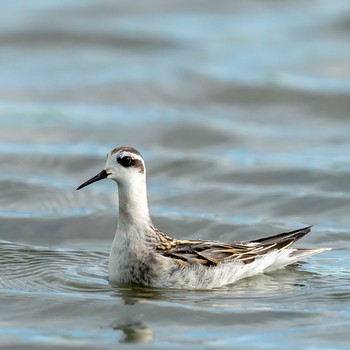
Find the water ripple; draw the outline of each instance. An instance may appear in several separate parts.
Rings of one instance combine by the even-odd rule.
[[[16,244],[4,241],[0,241],[0,264],[1,268],[0,283],[1,288],[10,289],[17,292],[51,292],[55,293],[64,292],[103,292],[110,291],[110,287],[107,280],[107,267],[108,253],[97,251],[82,251],[58,248],[52,249],[41,247]]]

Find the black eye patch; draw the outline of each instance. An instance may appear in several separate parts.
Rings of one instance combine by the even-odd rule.
[[[117,162],[121,164],[122,166],[127,167],[131,166],[133,162],[133,159],[132,158],[128,156],[125,156],[121,158],[117,158]]]

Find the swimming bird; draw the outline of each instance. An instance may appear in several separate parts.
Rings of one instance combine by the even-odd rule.
[[[276,270],[295,263],[312,255],[328,250],[330,248],[298,249],[291,247],[295,242],[310,232],[311,226],[300,229],[250,241],[223,242],[208,240],[182,240],[171,237],[157,229],[153,224],[150,216],[147,196],[146,173],[145,161],[139,151],[131,147],[119,147],[112,150],[108,153],[105,168],[98,174],[79,186],[78,190],[97,181],[107,178],[113,180],[118,184],[119,202],[119,211],[117,227],[109,258],[108,275],[110,283],[136,284],[146,286],[191,289],[211,289],[234,283],[240,279],[269,271]]]

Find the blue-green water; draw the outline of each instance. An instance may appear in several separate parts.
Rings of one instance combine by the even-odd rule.
[[[127,348],[160,349],[271,349],[348,349],[350,345],[350,217],[350,65],[349,61],[350,3],[346,1],[193,1],[111,2],[110,1],[3,1],[0,24],[0,349],[72,348],[76,349]],[[150,202],[154,222],[160,229],[177,238],[198,238],[224,240],[245,240],[313,224],[313,232],[297,244],[307,247],[332,247],[332,251],[315,256],[302,265],[247,279],[219,290],[207,291],[162,290],[108,285],[106,269],[109,249],[116,225],[117,202],[115,185],[107,180],[78,193],[74,188],[102,169],[108,149],[122,145],[138,147],[146,159]]]

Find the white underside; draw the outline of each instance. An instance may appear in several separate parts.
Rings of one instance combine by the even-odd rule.
[[[297,262],[310,256],[330,249],[325,248],[301,251],[296,254],[293,248],[280,251],[275,250],[268,253],[262,257],[249,264],[245,264],[241,262],[229,262],[220,264],[214,267],[205,267],[198,265],[191,267],[184,267],[156,279],[152,281],[152,285],[156,287],[181,288],[184,289],[211,289],[234,283],[240,279],[263,273],[280,269],[286,266]]]

